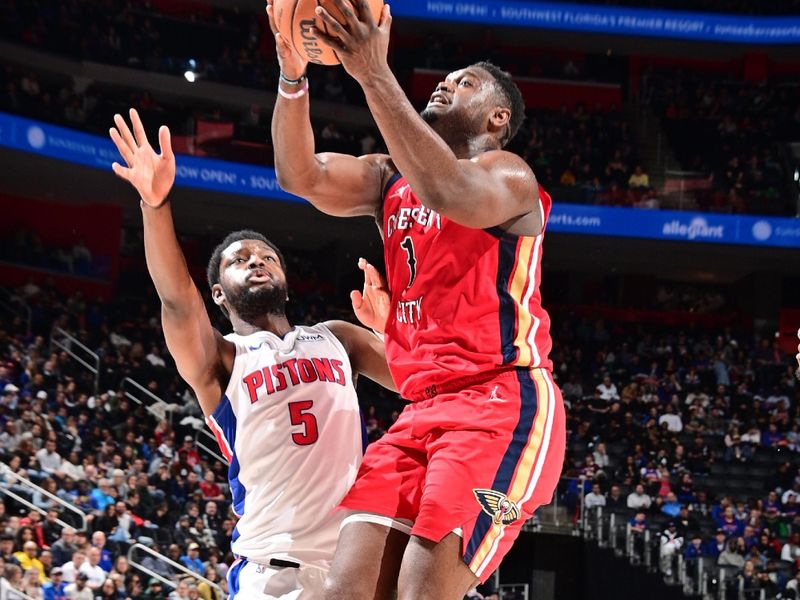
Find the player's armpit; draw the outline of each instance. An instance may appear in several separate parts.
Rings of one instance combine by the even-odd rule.
[[[168,349],[175,362],[180,375],[189,385],[196,395],[205,416],[212,414],[218,405],[232,367],[235,351],[233,344],[229,342],[212,326],[199,291],[195,288],[191,298],[179,309],[162,304],[162,325]]]
[[[397,392],[397,388],[391,375],[385,354],[384,342],[371,331],[344,321],[330,321],[325,324],[343,344],[349,356],[354,373],[360,373],[387,389]]]
[[[368,155],[360,157],[334,153],[321,153],[316,155],[312,168],[304,172],[288,172],[276,165],[277,180],[282,189],[307,200],[319,210],[331,216],[342,217],[374,216],[382,199],[382,186],[384,167],[388,158],[384,155]]]
[[[418,190],[412,185],[425,206],[464,226],[477,229],[484,229],[503,225],[520,218],[528,219],[523,235],[539,235],[543,226],[540,208],[538,184],[532,170],[520,157],[506,151],[489,151],[475,158],[459,160],[456,178],[438,178],[434,185],[425,190]]]

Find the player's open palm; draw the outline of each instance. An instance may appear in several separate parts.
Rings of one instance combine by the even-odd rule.
[[[365,326],[381,333],[385,330],[385,326],[389,316],[391,300],[386,281],[377,270],[377,269],[361,257],[358,263],[359,268],[364,272],[364,287],[362,292],[356,291],[351,291],[351,299],[354,311],[359,321]]]
[[[174,182],[176,170],[175,156],[172,150],[169,129],[163,125],[159,130],[160,155],[153,149],[148,140],[141,120],[136,110],[131,108],[130,116],[133,133],[123,117],[117,113],[114,118],[116,127],[110,129],[110,136],[128,166],[124,167],[116,162],[111,165],[115,174],[133,185],[140,195],[143,202],[152,207],[159,207],[164,203]]]

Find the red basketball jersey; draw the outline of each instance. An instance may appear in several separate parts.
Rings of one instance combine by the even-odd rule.
[[[540,290],[543,232],[534,237],[512,235],[499,228],[483,230],[464,227],[425,207],[402,176],[396,174],[387,186],[384,198],[382,223],[387,274],[392,298],[391,313],[385,332],[386,352],[393,376],[403,397],[413,401],[434,396],[517,367],[553,369],[548,356],[552,346],[549,315],[542,307]],[[540,186],[539,191],[543,225],[548,221],[552,200]]]

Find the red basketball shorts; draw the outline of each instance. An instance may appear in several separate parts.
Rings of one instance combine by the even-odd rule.
[[[477,577],[485,581],[497,567],[517,537],[522,525],[538,507],[551,501],[562,469],[565,450],[565,416],[561,394],[549,371],[517,369],[503,373],[490,381],[408,405],[397,421],[382,438],[367,449],[356,483],[342,502],[340,507],[413,522],[411,534],[437,542],[453,531],[461,530],[463,560]]]

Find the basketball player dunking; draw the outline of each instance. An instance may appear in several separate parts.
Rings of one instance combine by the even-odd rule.
[[[167,344],[179,371],[194,392],[228,462],[234,512],[239,516],[231,547],[239,559],[228,573],[230,599],[320,599],[325,576],[333,556],[343,515],[334,510],[354,481],[362,455],[361,422],[353,380],[357,371],[393,389],[381,341],[366,329],[344,322],[292,327],[286,316],[287,288],[285,262],[279,250],[262,235],[248,230],[230,234],[214,251],[207,269],[212,298],[230,320],[234,332],[224,337],[212,327],[202,298],[189,273],[175,234],[168,197],[175,175],[175,160],[166,126],[159,131],[161,155],[149,145],[139,115],[131,109],[132,132],[119,114],[110,133],[128,167],[113,164],[114,173],[132,184],[140,194],[147,265],[162,304],[162,325]],[[366,277],[364,297],[354,292],[354,307],[360,319],[374,319],[371,289],[377,284],[377,271],[361,262]]]
[[[551,375],[549,317],[541,306],[540,275],[543,236],[552,202],[522,158],[502,150],[523,121],[524,101],[509,75],[490,63],[478,63],[450,74],[438,85],[422,115],[416,113],[386,64],[391,18],[388,5],[376,24],[364,0],[332,0],[347,18],[343,26],[317,7],[331,35],[313,31],[336,50],[346,71],[359,82],[391,155],[356,156],[315,154],[303,60],[276,30],[272,6],[268,6],[283,76],[272,122],[278,180],[285,189],[307,199],[324,213],[343,217],[369,215],[375,218],[382,233],[391,298],[390,318],[385,324],[386,356],[402,396],[412,401],[386,435],[368,448],[357,481],[341,505],[357,513],[346,518],[326,590],[328,600],[390,598],[396,584],[399,600],[455,600],[494,571],[537,506],[550,502],[560,474],[565,450],[565,420],[562,399]]]

